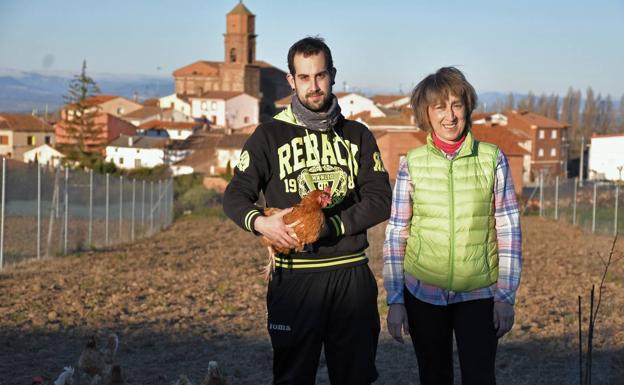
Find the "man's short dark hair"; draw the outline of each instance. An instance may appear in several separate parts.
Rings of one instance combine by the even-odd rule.
[[[333,61],[330,49],[321,37],[307,37],[298,41],[291,46],[288,52],[288,66],[290,74],[295,76],[294,57],[297,54],[302,54],[306,57],[317,54],[322,51],[326,60],[327,70],[331,70],[333,67]]]

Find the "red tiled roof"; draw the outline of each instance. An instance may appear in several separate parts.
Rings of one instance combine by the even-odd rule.
[[[404,115],[394,115],[396,116],[374,117],[363,117],[363,120],[370,126],[415,126],[408,117]]]
[[[159,108],[160,107],[149,105],[124,115],[123,117],[125,118],[136,119],[142,119],[157,115],[163,111]]]
[[[475,138],[481,141],[491,143],[497,145],[503,152],[506,156],[520,156],[530,153],[519,146],[518,143],[525,140],[525,137],[518,135],[511,129],[507,126],[489,125],[473,124],[471,129]]]
[[[495,114],[494,112],[473,112],[471,116],[471,120],[474,121],[480,120],[481,119],[485,119]]]
[[[245,15],[254,16],[254,14],[240,1],[228,14],[228,15],[233,14]]]
[[[4,129],[13,131],[28,132],[53,132],[55,131],[53,127],[42,119],[38,117],[30,115],[15,114],[9,113],[0,113],[0,129]]]
[[[172,122],[156,120],[151,121],[147,122],[140,125],[139,128],[145,130],[154,128],[173,129],[192,129],[201,126],[201,123],[193,122]]]
[[[552,128],[559,129],[566,128],[569,126],[557,121],[535,113],[526,111],[507,111],[503,114],[508,118],[508,126],[517,126],[520,128],[529,129],[535,126],[535,128]]]
[[[180,68],[174,71],[172,75],[177,76],[200,75],[208,76],[218,76],[220,68],[223,64],[223,62],[207,61],[200,61],[195,62],[191,64]]]
[[[150,106],[158,106],[159,104],[159,99],[155,98],[152,98],[144,100],[142,104],[147,107]]]
[[[250,134],[242,133],[233,133],[228,135],[223,135],[220,139],[217,145],[217,148],[240,149],[242,149],[245,142],[249,138]]]
[[[375,95],[370,98],[374,103],[378,104],[382,104],[382,105],[391,103],[404,98],[407,96],[403,95]]]
[[[211,99],[228,100],[245,93],[241,91],[207,91],[198,97],[190,96],[191,99]]]

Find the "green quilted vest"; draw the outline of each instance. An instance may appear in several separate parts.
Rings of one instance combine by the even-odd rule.
[[[430,133],[427,137],[427,145],[408,151],[407,158],[413,191],[412,196],[413,210],[404,263],[405,271],[423,282],[454,291],[467,291],[489,286],[498,280],[498,259],[494,212],[493,191],[498,150],[495,145],[476,141],[469,130],[460,151],[453,160],[448,160],[441,150],[435,148]]]

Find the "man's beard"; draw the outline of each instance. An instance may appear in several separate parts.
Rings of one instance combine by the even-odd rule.
[[[297,91],[297,96],[300,102],[308,109],[315,112],[322,112],[326,111],[329,107],[330,103],[332,90],[330,88],[328,93],[324,93],[323,91],[313,92],[308,94],[307,93],[303,101],[299,96],[299,94]],[[317,102],[312,102],[308,100],[309,96],[320,95],[321,99]]]

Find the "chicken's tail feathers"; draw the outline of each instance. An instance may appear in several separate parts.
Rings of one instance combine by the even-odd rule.
[[[270,281],[272,276],[272,274],[275,270],[275,251],[272,246],[267,246],[268,254],[269,254],[267,263],[263,269],[263,274],[265,278],[266,281]]]

